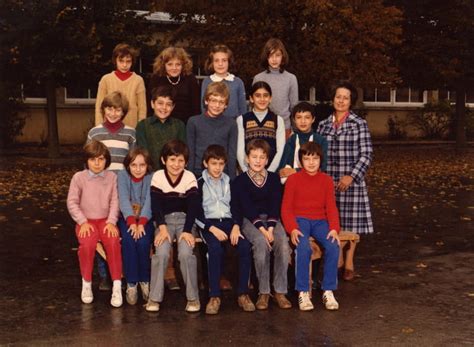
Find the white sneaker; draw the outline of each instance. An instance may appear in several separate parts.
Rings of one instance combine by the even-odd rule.
[[[159,303],[151,300],[148,300],[148,301],[145,308],[147,312],[158,312],[160,308],[160,307]]]
[[[135,305],[137,303],[138,297],[137,289],[137,285],[131,285],[127,284],[126,295],[126,299],[127,303],[131,305]]]
[[[309,311],[314,309],[314,307],[311,301],[310,297],[309,292],[300,292],[298,297],[299,309],[302,311]]]
[[[149,282],[139,282],[142,294],[142,296],[144,301],[148,301],[149,295]]]
[[[188,300],[185,310],[187,312],[192,313],[200,311],[200,301],[198,300],[190,300],[189,302]]]
[[[326,291],[324,291],[322,297],[324,305],[327,310],[337,310],[339,309],[339,305],[334,296],[332,291],[328,290]]]
[[[83,283],[82,287],[81,296],[82,303],[89,304],[93,302],[93,295],[92,288],[90,282],[88,285]]]
[[[111,301],[110,302],[113,307],[121,307],[123,303],[122,293],[121,286],[115,286],[114,284],[112,291]]]

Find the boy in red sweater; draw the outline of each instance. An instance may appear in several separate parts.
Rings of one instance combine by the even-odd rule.
[[[296,247],[295,257],[296,269],[296,289],[299,293],[299,309],[305,311],[312,310],[314,307],[310,299],[309,290],[309,265],[312,251],[308,240],[311,235],[324,248],[324,270],[322,286],[323,294],[323,301],[327,310],[336,310],[340,307],[335,299],[332,291],[337,289],[337,270],[340,241],[338,235],[340,229],[338,211],[336,207],[334,185],[331,177],[319,171],[320,164],[323,159],[323,153],[321,148],[317,143],[307,142],[300,147],[298,154],[299,159],[303,167],[301,171],[289,177],[286,183],[282,204],[281,217],[286,230],[290,235],[291,241]]]

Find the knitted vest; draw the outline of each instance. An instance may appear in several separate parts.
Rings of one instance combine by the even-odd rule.
[[[276,135],[278,123],[278,118],[273,112],[269,111],[268,112],[261,123],[253,112],[249,112],[243,115],[243,126],[245,135],[245,146],[247,146],[248,142],[254,139],[261,139],[266,141],[270,146],[271,150],[270,155],[268,159],[268,163],[271,163],[276,153]]]

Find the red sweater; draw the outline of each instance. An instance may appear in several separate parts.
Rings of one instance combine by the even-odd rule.
[[[282,204],[281,217],[287,233],[290,234],[294,229],[298,229],[296,218],[301,217],[313,220],[327,220],[329,224],[329,229],[339,232],[340,228],[338,211],[335,200],[335,192],[332,178],[327,174],[320,172],[313,176],[309,175],[303,168],[302,170],[290,176],[285,185],[285,189]]]

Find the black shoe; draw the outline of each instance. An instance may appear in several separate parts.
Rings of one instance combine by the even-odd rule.
[[[110,281],[107,277],[103,278],[101,276],[99,284],[99,290],[102,291],[110,291],[112,290],[112,286]]]

